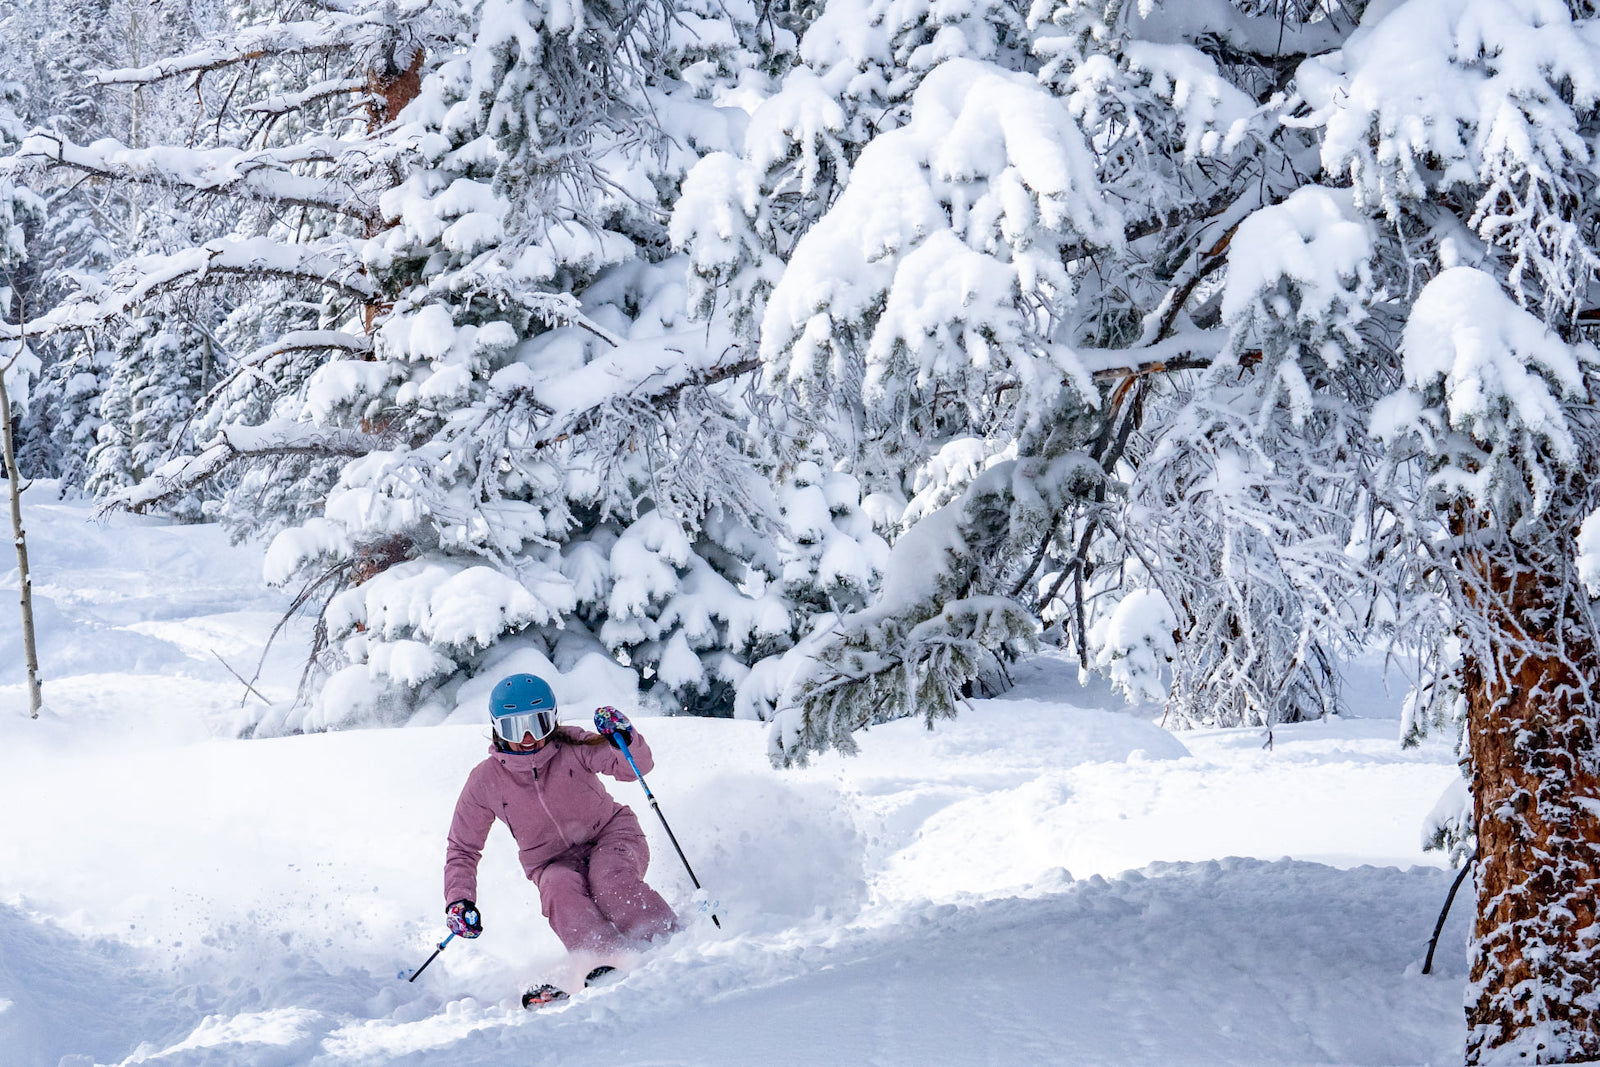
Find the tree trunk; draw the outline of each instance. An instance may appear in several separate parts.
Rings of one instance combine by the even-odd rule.
[[[1466,672],[1467,732],[1474,770],[1478,902],[1467,1002],[1467,1063],[1583,1063],[1600,1058],[1600,928],[1596,921],[1600,886],[1600,754],[1596,750],[1596,710],[1588,687],[1597,680],[1596,653],[1585,621],[1573,616],[1586,608],[1536,563],[1495,562],[1487,576],[1495,601],[1487,615],[1494,633],[1519,636],[1521,648],[1542,646],[1546,651],[1514,656],[1503,654],[1501,671],[1469,659]],[[1566,655],[1553,652],[1559,641]]]
[[[420,46],[415,46],[407,55],[405,66],[401,66],[397,55],[391,53],[382,65],[366,70],[370,99],[368,107],[368,131],[372,132],[395,120],[402,109],[419,95],[422,81],[422,68],[427,52]],[[379,317],[390,309],[390,303],[379,294],[365,304],[363,320],[366,332],[370,336]],[[375,218],[367,224],[366,236],[373,237],[394,224]],[[369,352],[361,359],[376,360],[376,352]]]
[[[16,463],[12,427],[12,411],[3,376],[10,364],[0,368],[0,453],[8,482],[11,522],[18,563],[22,630],[27,673],[31,716],[36,719],[42,704],[31,597],[31,578],[20,502],[21,490],[20,474]]]

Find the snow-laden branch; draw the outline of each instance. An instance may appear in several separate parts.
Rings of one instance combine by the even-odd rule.
[[[158,149],[131,149],[110,138],[84,146],[47,134],[35,134],[25,139],[12,157],[0,163],[0,171],[14,171],[29,166],[67,167],[85,174],[117,181],[185,188],[212,195],[239,196],[285,205],[322,209],[371,222],[378,218],[375,206],[362,200],[353,186],[298,174],[289,169],[294,164],[333,161],[346,147],[332,140],[297,144],[292,150],[272,149],[245,151],[229,148],[189,149],[166,145]]]
[[[1106,382],[1131,377],[1204,368],[1210,366],[1222,351],[1228,338],[1225,330],[1183,332],[1159,342],[1142,347],[1109,349],[1075,349],[1072,354],[1096,382]]]
[[[242,365],[252,365],[275,355],[298,351],[341,350],[354,354],[371,353],[373,343],[369,337],[330,330],[299,330],[284,334],[272,343],[262,346],[244,358]]]
[[[1132,38],[1162,44],[1219,44],[1241,55],[1263,60],[1316,55],[1340,47],[1355,27],[1354,20],[1342,20],[1331,17],[1312,22],[1294,22],[1272,14],[1247,14],[1228,0],[1174,0],[1146,10],[1147,4],[1128,4],[1126,26]]]
[[[660,353],[660,338],[644,342],[627,342],[554,383],[531,388],[531,396],[551,413],[534,448],[544,448],[590,431],[612,411],[633,406],[658,408],[672,403],[687,390],[704,388],[760,369],[760,359],[733,346],[719,352],[687,345],[684,350],[668,349],[664,359],[640,359],[640,349],[646,345]]]
[[[246,104],[240,109],[246,113],[273,116],[285,114],[302,109],[310,103],[340,95],[363,92],[369,88],[369,79],[357,77],[331,79],[316,83],[296,92],[271,95],[262,100]]]
[[[552,412],[529,449],[534,452],[545,450],[592,431],[626,411],[670,406],[683,393],[757,371],[760,362],[734,348],[696,358],[674,353],[682,362],[661,365],[640,359],[640,349],[649,343],[659,353],[660,338],[596,359],[575,376],[564,378],[545,402],[539,386],[526,377],[534,372],[523,363],[503,370],[494,383],[502,403],[481,409],[480,425],[511,406],[531,404],[540,412]],[[196,454],[170,461],[139,484],[110,498],[107,507],[142,510],[171,503],[240,462],[292,455],[356,458],[399,445],[395,435],[335,429],[304,421],[281,419],[258,426],[234,425],[226,427]],[[249,355],[228,380],[247,370],[250,365],[290,349],[346,349],[354,352],[367,350],[366,339],[330,331],[299,331]]]
[[[352,355],[368,356],[374,347],[370,337],[329,330],[305,330],[286,333],[273,342],[260,347],[239,361],[227,375],[208,391],[196,407],[203,411],[242,375],[258,373],[258,368],[273,357],[294,352],[321,351],[342,351]]]
[[[240,460],[295,456],[356,458],[395,444],[391,438],[348,429],[324,427],[280,418],[258,426],[233,425],[223,428],[199,453],[169,461],[138,484],[110,496],[103,505],[108,509],[143,510],[165,504],[183,496]]]
[[[319,284],[367,304],[379,298],[378,290],[352,261],[321,251],[261,237],[245,239],[221,239],[171,255],[143,257],[131,261],[110,287],[62,304],[47,314],[26,324],[26,331],[33,336],[50,336],[67,330],[92,328],[126,313],[132,307],[169,292],[199,286],[214,278],[289,278]],[[0,338],[19,337],[19,327],[0,322]]]
[[[386,14],[401,23],[427,5],[423,3],[402,5],[412,11],[395,11],[385,7],[358,14],[330,13],[319,19],[295,22],[280,22],[245,28],[229,42],[138,67],[97,71],[92,77],[100,85],[144,85],[190,74],[199,74],[272,57],[327,54],[380,44],[384,36],[393,30],[384,23]]]

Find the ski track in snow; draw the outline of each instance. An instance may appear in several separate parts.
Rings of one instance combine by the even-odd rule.
[[[420,964],[443,933],[438,885],[445,830],[459,785],[488,745],[476,708],[461,708],[442,726],[239,741],[241,686],[215,656],[250,678],[285,597],[259,584],[260,548],[230,547],[218,528],[91,521],[87,505],[52,501],[41,484],[27,497],[47,712],[28,720],[16,616],[0,616],[0,1012],[0,1063],[24,1065],[549,1064],[591,1061],[655,1064],[1403,1064],[1459,1062],[1469,893],[1457,903],[1430,977],[1417,972],[1452,873],[1419,847],[1420,824],[1455,771],[1447,745],[1400,751],[1383,693],[1362,691],[1372,717],[1280,727],[1269,751],[1260,731],[1165,732],[1048,657],[1021,666],[1014,691],[930,732],[909,721],[865,733],[858,758],[823,757],[802,771],[772,771],[759,723],[645,718],[659,768],[648,777],[724,923],[715,931],[636,784],[611,783],[640,814],[654,851],[650,878],[691,922],[687,932],[633,962],[623,980],[537,1014],[516,1006],[519,988],[537,977],[572,985],[584,962],[564,959],[503,829],[491,833],[480,877],[486,936],[452,944],[415,984],[395,976]],[[304,626],[281,636],[256,686],[273,701],[293,696]],[[15,568],[0,571],[0,590],[17,588]]]

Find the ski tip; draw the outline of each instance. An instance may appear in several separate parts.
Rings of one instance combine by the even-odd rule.
[[[528,990],[522,995],[521,1001],[524,1008],[533,1009],[541,1008],[556,1003],[567,1000],[568,994],[554,985],[544,984]]]

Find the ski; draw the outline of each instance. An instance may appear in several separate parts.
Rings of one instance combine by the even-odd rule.
[[[537,1009],[569,1000],[569,995],[564,991],[553,985],[546,983],[529,989],[522,994],[521,1002],[523,1007],[529,1009]]]
[[[526,990],[521,996],[522,1007],[529,1009],[537,1009],[568,1001],[572,998],[568,993],[553,984],[543,983]],[[600,965],[591,970],[586,976],[584,982],[585,990],[610,983],[621,979],[621,973],[615,967],[608,965]]]

